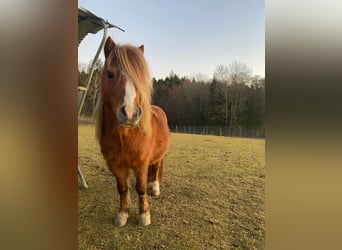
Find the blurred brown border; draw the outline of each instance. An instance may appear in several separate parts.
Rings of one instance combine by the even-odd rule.
[[[342,164],[341,111],[341,94],[342,36],[341,32],[342,16],[337,14],[342,6],[338,1],[294,1],[266,1],[266,249],[339,249],[341,245],[342,218],[341,214],[342,208],[341,168]]]
[[[77,1],[37,1],[11,2],[3,6],[0,19],[1,25],[1,73],[0,110],[1,118],[0,133],[1,141],[0,145],[1,157],[0,193],[1,205],[0,211],[1,229],[0,249],[77,249],[77,85]]]

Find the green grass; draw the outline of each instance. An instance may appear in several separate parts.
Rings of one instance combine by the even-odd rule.
[[[201,135],[179,134],[172,133],[170,149],[165,160],[164,180],[161,189],[161,195],[158,199],[149,197],[149,204],[151,208],[151,225],[147,227],[138,227],[138,210],[137,195],[131,187],[131,209],[127,225],[120,228],[115,227],[112,222],[118,210],[119,202],[115,178],[107,168],[94,137],[94,127],[90,125],[79,125],[79,163],[90,188],[86,190],[79,185],[78,214],[79,223],[78,230],[79,249],[264,249],[265,237],[265,139],[248,139]],[[130,180],[134,188],[134,178]]]

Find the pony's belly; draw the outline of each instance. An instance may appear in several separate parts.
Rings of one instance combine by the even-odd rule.
[[[165,131],[166,136],[163,138],[158,138],[153,137],[152,140],[148,140],[144,137],[137,137],[133,139],[132,138],[120,137],[121,136],[107,138],[101,142],[101,150],[109,168],[116,166],[132,168],[139,168],[143,166],[147,166],[153,164],[162,160],[165,156],[169,146],[169,136],[168,131]]]

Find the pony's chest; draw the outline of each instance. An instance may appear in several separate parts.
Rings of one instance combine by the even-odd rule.
[[[115,138],[107,139],[103,140],[101,144],[101,150],[103,155],[106,160],[125,162],[139,162],[143,161],[147,159],[149,154],[149,146],[141,140],[137,139],[122,138],[114,137]]]

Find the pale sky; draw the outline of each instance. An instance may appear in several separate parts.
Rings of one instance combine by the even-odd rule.
[[[179,76],[193,76],[199,73],[212,79],[215,68],[221,64],[226,65],[235,60],[247,64],[252,70],[252,74],[265,75],[265,5],[263,0],[148,0],[136,0],[122,1],[106,0],[79,0],[78,4],[100,17],[124,29],[126,33],[112,27],[108,33],[116,43],[128,43],[138,46],[144,43],[146,59],[150,68],[151,75],[158,79],[168,76],[171,70]],[[78,63],[87,63],[94,57],[103,35],[102,30],[95,35],[90,34],[83,40],[78,49]],[[100,59],[104,59],[102,51]]]

